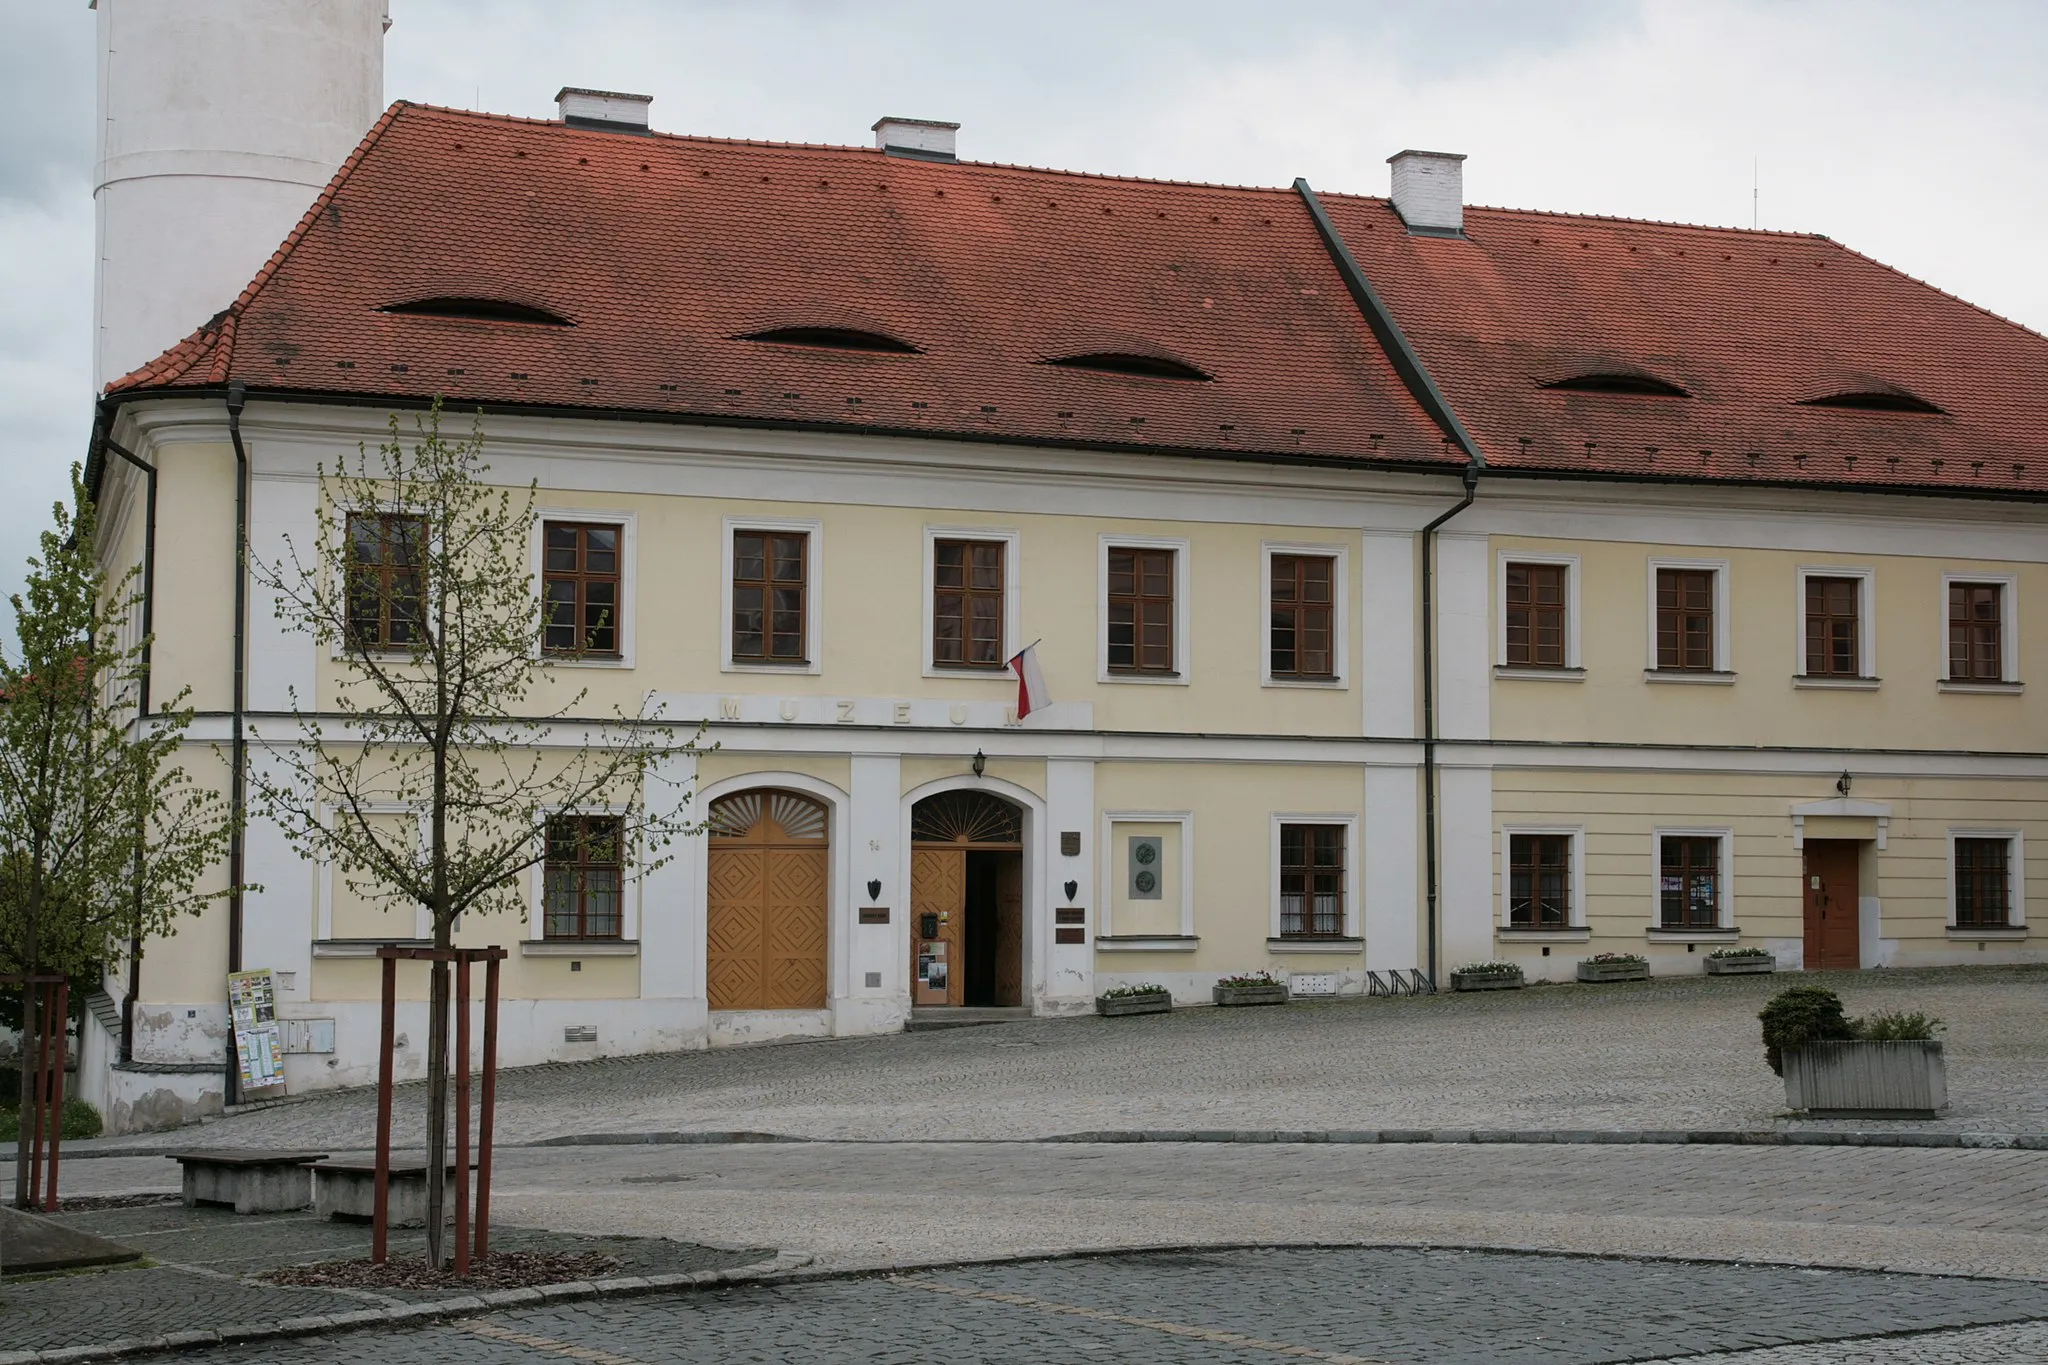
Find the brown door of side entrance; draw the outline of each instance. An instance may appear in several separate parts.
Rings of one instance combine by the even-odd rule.
[[[1852,840],[1807,840],[1804,846],[1804,966],[1810,970],[1853,969],[1860,967],[1860,933],[1858,872],[1859,844]]]

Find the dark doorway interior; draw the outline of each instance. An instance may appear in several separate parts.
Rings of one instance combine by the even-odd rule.
[[[970,850],[966,853],[963,1005],[972,1006],[1016,1006],[1022,1004],[1022,936],[1021,853],[1015,850]]]

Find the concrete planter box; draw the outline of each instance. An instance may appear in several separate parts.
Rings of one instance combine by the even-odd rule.
[[[1105,1016],[1119,1016],[1170,1012],[1174,1005],[1169,992],[1161,991],[1141,994],[1120,996],[1097,996],[1095,1002],[1098,1014]]]
[[[371,1222],[374,1217],[375,1189],[375,1166],[373,1161],[327,1161],[311,1166],[312,1199],[316,1217],[328,1221]],[[391,1228],[425,1227],[426,1221],[427,1169],[425,1163],[394,1163],[389,1167],[387,1217]],[[452,1208],[455,1167],[448,1167],[448,1199]]]
[[[1704,959],[1706,973],[1711,975],[1768,974],[1776,971],[1775,957],[1717,958],[1710,955]]]
[[[1523,988],[1526,978],[1519,972],[1508,974],[1471,974],[1453,971],[1452,976],[1453,992],[1507,990]]]
[[[1290,996],[1289,986],[1282,981],[1266,985],[1236,986],[1217,985],[1212,988],[1212,1002],[1218,1006],[1284,1005],[1289,1002]]]
[[[1577,966],[1577,981],[1584,983],[1598,983],[1645,980],[1649,977],[1648,962],[1601,962],[1581,961]]]
[[[1943,1043],[1932,1041],[1823,1041],[1783,1052],[1783,1060],[1787,1107],[1820,1118],[1897,1117],[1931,1118],[1947,1106]]]

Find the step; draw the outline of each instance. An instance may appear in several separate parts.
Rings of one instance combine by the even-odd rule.
[[[913,1007],[905,1031],[914,1032],[1016,1022],[1030,1019],[1033,1015],[1029,1007],[974,1007],[929,1006]]]

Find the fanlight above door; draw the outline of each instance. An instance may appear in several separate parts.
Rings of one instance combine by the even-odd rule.
[[[912,812],[911,838],[918,843],[1017,846],[1022,844],[1022,810],[1008,802],[981,791],[959,790],[936,794],[916,803]]]
[[[826,840],[827,811],[823,805],[798,795],[780,790],[752,790],[721,798],[712,803],[708,822],[710,836],[720,840],[819,842]]]

